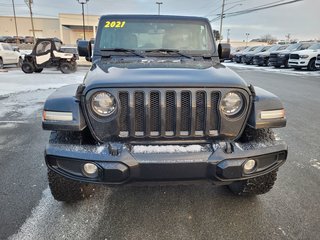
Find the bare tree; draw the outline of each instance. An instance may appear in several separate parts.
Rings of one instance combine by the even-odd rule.
[[[273,44],[277,42],[277,38],[273,36],[270,34],[266,34],[264,35],[263,35],[258,39],[262,42],[266,42],[270,44]]]

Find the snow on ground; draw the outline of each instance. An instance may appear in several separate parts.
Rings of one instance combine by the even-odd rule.
[[[0,123],[3,121],[10,121],[14,120],[15,121],[24,120],[27,118],[32,117],[31,114],[40,114],[36,111],[42,108],[45,100],[51,93],[55,91],[54,89],[50,89],[46,90],[38,90],[27,92],[15,93],[5,96],[0,96]]]
[[[59,71],[55,70],[45,70],[40,74],[25,74],[20,69],[12,68],[8,68],[8,72],[0,72],[0,121],[23,120],[30,117],[33,114],[39,114],[38,110],[42,108],[47,97],[58,88],[63,86],[82,82],[87,69],[85,68],[80,68],[76,73],[70,74],[63,74]]]
[[[63,74],[59,71],[55,70],[49,70],[45,69],[42,73],[38,74],[27,74],[23,73],[20,69],[8,69],[8,72],[0,72],[0,97],[4,95],[20,92],[32,91],[42,89],[53,89],[58,88],[62,86],[77,83],[81,83],[83,80],[86,70],[87,69],[81,69],[76,72],[72,74]]]
[[[247,70],[254,70],[265,71],[275,73],[279,73],[288,75],[301,76],[311,76],[320,77],[320,71],[314,71],[300,70],[298,71],[291,68],[287,69],[286,68],[282,68],[278,69],[273,67],[261,67],[254,65],[249,65],[232,62],[225,62],[222,64],[228,67],[235,68],[237,68]]]

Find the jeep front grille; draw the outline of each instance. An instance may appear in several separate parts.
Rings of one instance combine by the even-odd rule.
[[[299,59],[299,54],[290,54],[290,59]]]
[[[153,90],[120,91],[118,95],[120,103],[120,118],[119,116],[120,137],[193,137],[214,136],[218,136],[219,118],[218,106],[220,97],[220,92],[212,90],[199,90],[195,91],[183,90]]]
[[[276,53],[271,53],[270,55],[270,59],[273,58],[277,58],[278,56],[278,54]]]

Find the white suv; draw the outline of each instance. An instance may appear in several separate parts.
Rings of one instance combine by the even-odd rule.
[[[316,43],[312,45],[308,48],[309,49],[298,51],[292,52],[290,55],[289,62],[289,66],[294,68],[294,69],[298,70],[305,67],[310,71],[315,71],[316,69],[315,63],[316,61],[317,56],[320,52],[320,43]]]
[[[10,44],[0,42],[0,69],[1,69],[5,66],[3,65],[16,64],[19,68],[21,65],[23,60],[22,59],[20,52],[14,50]]]

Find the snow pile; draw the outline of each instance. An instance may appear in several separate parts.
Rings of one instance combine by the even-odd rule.
[[[55,89],[67,85],[78,83],[82,83],[84,76],[86,72],[86,69],[80,70],[72,74],[63,74],[57,70],[50,70],[44,69],[43,73],[37,74],[26,74],[19,70],[11,70],[8,72],[0,72],[0,96],[11,94],[13,93],[30,91],[46,89]]]
[[[45,100],[54,90],[39,90],[31,92],[25,92],[17,94],[11,94],[8,96],[0,98],[0,120],[13,120],[15,121],[20,120],[24,120],[27,118],[32,117],[31,114],[35,113],[34,117],[38,117],[39,112],[35,112],[42,108]]]
[[[137,145],[133,147],[131,151],[133,153],[145,153],[143,154],[150,153],[186,153],[203,152],[208,150],[207,147],[199,145],[190,145],[186,146],[176,145],[161,145],[163,146],[155,145]]]

